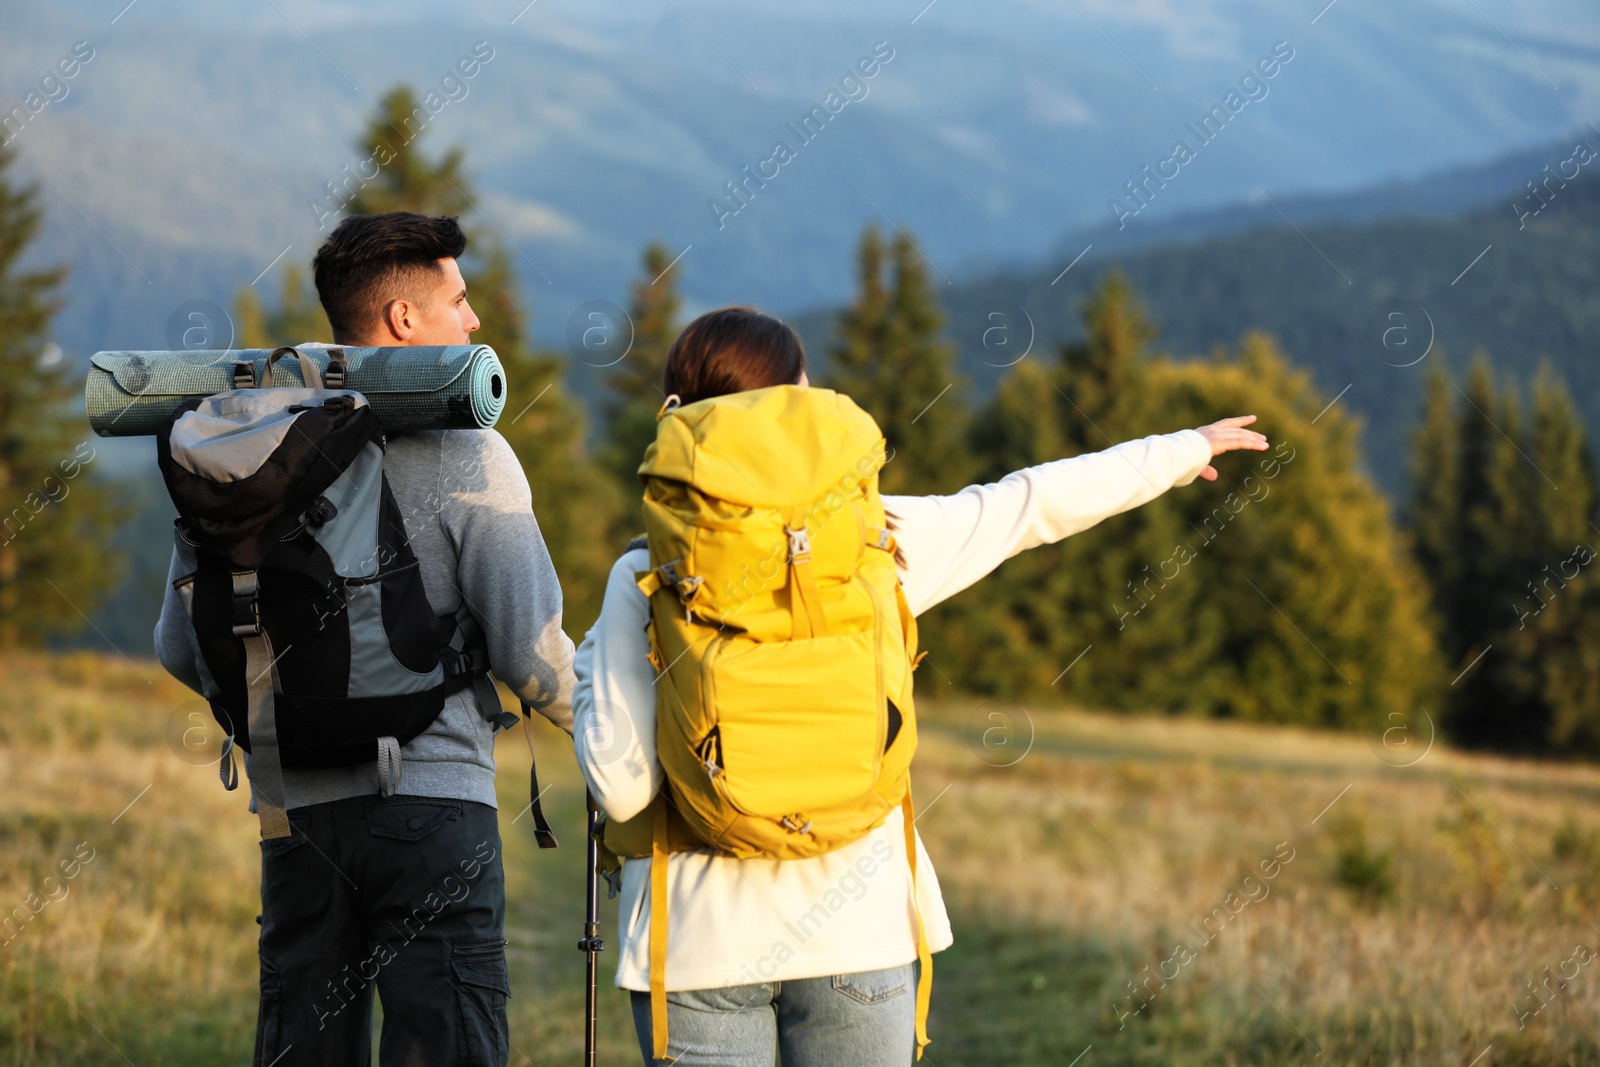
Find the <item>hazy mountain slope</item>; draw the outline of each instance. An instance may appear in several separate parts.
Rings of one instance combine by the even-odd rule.
[[[1600,453],[1600,176],[1588,175],[1555,192],[1549,207],[1520,226],[1510,189],[1496,203],[1455,218],[1408,218],[1308,223],[1297,232],[1278,219],[1274,226],[1086,260],[1060,281],[1055,261],[1032,271],[1014,271],[957,284],[943,294],[975,403],[987,395],[1015,355],[985,349],[982,336],[996,311],[1037,331],[1031,358],[1052,358],[1057,342],[1078,333],[1077,308],[1107,269],[1123,270],[1162,327],[1162,347],[1180,355],[1198,354],[1258,327],[1276,335],[1294,360],[1309,368],[1328,397],[1361,412],[1367,423],[1365,445],[1373,473],[1392,497],[1403,491],[1411,427],[1420,407],[1422,374],[1444,353],[1458,378],[1474,350],[1487,350],[1500,374],[1527,380],[1544,357],[1563,375]],[[824,350],[832,312],[818,312],[804,318],[812,350]],[[1410,349],[1384,348],[1383,333],[1396,324],[1409,331]],[[1431,331],[1435,341],[1428,358],[1410,366],[1398,366],[1420,357]],[[1422,309],[1400,309],[1400,299]],[[1405,318],[1387,318],[1397,308]]]
[[[808,5],[620,3],[309,4],[241,8],[142,0],[112,23],[105,4],[81,0],[40,9],[9,5],[0,42],[0,91],[14,101],[78,38],[97,49],[63,101],[49,105],[16,140],[28,169],[54,179],[88,221],[51,192],[51,241],[78,261],[61,340],[77,355],[103,346],[162,344],[167,314],[184,299],[223,299],[283,252],[303,261],[319,235],[309,203],[356,158],[349,141],[378,92],[400,80],[428,89],[481,39],[496,56],[431,123],[431,143],[467,145],[489,220],[515,243],[541,335],[555,341],[578,302],[621,294],[643,241],[654,236],[687,253],[681,266],[694,305],[749,299],[784,311],[847,295],[849,249],[862,224],[883,214],[914,231],[946,277],[1045,255],[1064,233],[1110,219],[1108,204],[1281,39],[1296,55],[1119,236],[1136,245],[1139,230],[1263,190],[1272,196],[1357,188],[1542,143],[1600,111],[1599,15],[1572,5],[1538,11],[1408,0],[1378,6],[1342,0],[1311,24],[1321,5],[1212,0],[1194,5],[1082,3]],[[880,40],[895,56],[810,145],[787,130]],[[708,205],[746,165],[757,166],[785,138],[798,155],[720,230]]]

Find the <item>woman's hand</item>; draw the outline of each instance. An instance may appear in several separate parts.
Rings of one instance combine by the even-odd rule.
[[[1256,420],[1254,414],[1227,418],[1196,429],[1210,442],[1213,456],[1238,449],[1266,450],[1268,446],[1267,438],[1259,432],[1242,428]],[[1199,477],[1213,482],[1218,476],[1217,470],[1209,464],[1199,472]]]

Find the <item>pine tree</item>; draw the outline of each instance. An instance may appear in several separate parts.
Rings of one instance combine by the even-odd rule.
[[[613,395],[606,406],[606,442],[601,453],[601,461],[629,502],[637,500],[642,495],[637,470],[647,447],[655,440],[656,415],[667,398],[661,388],[666,355],[677,335],[681,302],[678,287],[678,269],[669,250],[657,241],[646,246],[641,263],[642,275],[632,283],[627,312],[632,325],[632,343],[625,357],[612,369],[605,382]]]
[[[1541,517],[1538,545],[1543,552],[1569,551],[1577,544],[1591,540],[1597,532],[1593,523],[1597,502],[1596,474],[1586,435],[1567,388],[1548,360],[1541,360],[1532,383],[1529,461],[1538,475],[1525,481],[1531,492],[1533,512]]]
[[[236,347],[244,348],[269,348],[308,341],[327,341],[332,339],[332,330],[316,294],[298,265],[284,265],[278,305],[272,308],[265,307],[255,287],[241,289],[235,300]]]
[[[1600,649],[1593,638],[1600,633],[1600,584],[1593,569],[1600,565],[1600,532],[1595,523],[1597,500],[1600,496],[1588,443],[1569,394],[1547,361],[1541,361],[1533,383],[1530,459],[1543,474],[1530,482],[1535,512],[1542,518],[1537,537],[1540,567],[1529,582],[1546,600],[1526,654],[1542,708],[1538,716],[1544,723],[1543,745],[1551,751],[1600,757]]]
[[[532,349],[527,334],[526,314],[515,296],[508,255],[496,246],[485,255],[477,286],[488,294],[480,306],[481,327],[474,339],[493,346],[505,369],[508,387],[506,408],[497,428],[511,445],[529,481],[536,516],[562,586],[565,618],[572,633],[582,632],[597,617],[610,567],[625,540],[618,527],[622,503],[610,482],[584,452],[584,412],[561,387],[567,366],[560,356]]]
[[[1597,486],[1586,439],[1566,390],[1545,363],[1534,378],[1527,428],[1514,383],[1496,388],[1486,355],[1478,354],[1470,368],[1467,386],[1452,413],[1440,371],[1434,373],[1421,432],[1411,507],[1414,550],[1428,577],[1441,620],[1444,649],[1462,672],[1451,689],[1446,724],[1456,741],[1507,751],[1545,751],[1600,757],[1600,657],[1591,638],[1600,626],[1600,588],[1586,568],[1595,560]]]
[[[460,148],[451,148],[435,161],[422,154],[417,141],[423,131],[414,128],[413,113],[421,107],[411,88],[401,85],[386,93],[354,146],[362,158],[371,158],[379,169],[375,178],[363,181],[359,174],[354,180],[361,182],[349,198],[345,210],[350,214],[374,214],[395,211],[409,211],[427,215],[464,215],[472,205],[470,185],[463,172],[464,154]]]
[[[1538,568],[1533,546],[1527,541],[1531,530],[1530,500],[1525,491],[1526,478],[1539,476],[1528,466],[1521,449],[1521,415],[1514,387],[1498,388],[1486,354],[1477,352],[1471,364],[1457,410],[1456,449],[1459,456],[1459,494],[1453,542],[1448,548],[1457,558],[1449,570],[1455,578],[1436,599],[1448,606],[1446,654],[1453,656],[1457,671],[1467,672],[1453,688],[1447,718],[1448,731],[1462,744],[1511,749],[1530,733],[1517,693],[1528,689],[1524,666],[1507,645],[1507,628],[1524,581]],[[1542,725],[1530,732],[1543,733]]]
[[[1457,547],[1461,535],[1462,497],[1462,468],[1454,388],[1449,377],[1447,359],[1442,351],[1437,354],[1424,382],[1424,411],[1412,438],[1409,497],[1402,511],[1412,552],[1427,580],[1436,617],[1441,651],[1447,662],[1456,663],[1471,638],[1461,629],[1465,618],[1454,599],[1463,586],[1465,560]]]
[[[35,188],[16,184],[8,174],[16,155],[0,147],[0,510],[0,647],[42,641],[53,634],[76,630],[116,584],[120,571],[120,554],[112,549],[112,534],[124,510],[94,476],[95,439],[74,407],[82,386],[47,340],[50,323],[62,305],[59,293],[66,269],[24,269],[20,263],[43,223]]]
[[[1124,438],[1133,411],[1142,403],[1144,358],[1158,333],[1143,307],[1135,300],[1125,276],[1114,270],[1090,297],[1083,310],[1084,337],[1062,347],[1054,389],[1062,405],[1062,418],[1069,446],[1075,452],[1101,450]]]
[[[827,381],[833,387],[856,397],[861,403],[882,384],[883,376],[878,369],[882,355],[889,347],[888,318],[890,294],[885,281],[886,251],[881,233],[875,225],[869,225],[863,232],[856,250],[856,298],[840,315],[836,328],[838,339],[829,352]]]
[[[965,445],[966,422],[965,385],[954,370],[954,347],[939,339],[945,321],[922,258],[909,237],[899,233],[887,249],[876,227],[868,226],[857,249],[858,295],[837,323],[838,341],[830,351],[826,385],[848,395],[874,416],[885,435],[890,457],[879,480],[883,493],[952,492],[962,487],[974,468]]]
[[[1115,665],[1078,654],[1117,639],[1142,607],[1134,582],[1148,579],[1138,541],[1155,539],[1170,545],[1181,535],[1172,518],[1143,508],[1115,518],[1114,535],[1092,530],[1057,544],[1039,546],[1008,562],[992,577],[943,608],[927,628],[931,662],[944,665],[958,685],[1003,696],[1070,694],[1119,707],[1117,700],[1104,700]],[[1097,451],[1142,434],[1140,406],[1147,398],[1132,386],[1146,377],[1147,347],[1157,333],[1121,275],[1112,274],[1082,307],[1083,338],[1060,347],[1054,364],[1019,363],[999,385],[992,403],[973,420],[971,442],[979,477],[988,482],[1025,467]],[[977,649],[1005,649],[1001,655],[974,655]],[[1166,528],[1158,537],[1148,529],[1154,519]],[[1162,606],[1173,608],[1175,595]]]

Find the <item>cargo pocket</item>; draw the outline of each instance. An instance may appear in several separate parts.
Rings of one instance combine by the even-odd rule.
[[[420,841],[433,833],[448,820],[461,818],[463,810],[459,804],[409,799],[402,802],[378,804],[368,810],[366,816],[370,833],[375,836],[410,842]]]
[[[451,963],[458,1000],[459,1063],[471,1067],[497,1067],[507,1062],[509,1051],[507,1004],[510,993],[504,939],[453,945],[451,952]]]
[[[838,992],[862,1004],[873,1005],[892,999],[909,991],[911,983],[911,974],[909,965],[884,970],[837,975],[832,978],[833,988]]]
[[[707,703],[718,708],[722,774],[717,776],[733,806],[747,814],[771,818],[842,805],[871,791],[880,769],[887,722],[881,688],[875,633],[866,631],[806,639],[766,643],[726,642],[708,664]]]
[[[276,970],[271,970],[263,958],[260,965],[260,993],[256,1042],[252,1063],[254,1067],[267,1067],[277,1061],[282,1054],[281,1012],[281,983]]]

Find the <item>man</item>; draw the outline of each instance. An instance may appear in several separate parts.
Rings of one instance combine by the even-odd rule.
[[[291,836],[262,841],[260,996],[255,1062],[257,1067],[369,1063],[373,987],[385,1008],[379,1058],[383,1065],[505,1064],[508,1053],[503,875],[494,783],[493,730],[470,687],[451,694],[435,723],[401,749],[401,780],[391,796],[381,791],[377,764],[282,772]],[[530,486],[507,442],[492,429],[408,433],[389,440],[383,468],[406,525],[430,606],[441,616],[465,606],[484,632],[490,667],[520,698],[571,734],[572,645],[561,629],[562,595],[531,507]],[[396,213],[346,218],[313,259],[315,281],[337,344],[353,347],[464,344],[478,327],[457,260],[468,244],[455,218]],[[170,584],[155,635],[161,662],[174,675],[199,690],[183,604]]]

